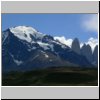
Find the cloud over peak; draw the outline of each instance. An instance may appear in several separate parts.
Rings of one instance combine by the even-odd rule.
[[[56,40],[58,40],[62,43],[70,47],[71,47],[72,43],[73,40],[71,39],[67,39],[63,36],[59,37],[57,36],[53,38]]]
[[[84,44],[89,44],[91,46],[92,50],[92,52],[97,44],[98,46],[98,39],[96,38],[90,37],[92,38],[89,38],[87,42]]]

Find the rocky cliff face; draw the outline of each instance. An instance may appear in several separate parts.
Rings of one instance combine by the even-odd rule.
[[[76,52],[78,54],[82,53],[80,51],[80,44],[78,39],[76,38],[75,38],[72,43],[72,47],[71,45],[72,50]]]
[[[92,51],[90,45],[88,45],[84,44],[81,49],[81,54],[85,56],[88,60],[88,61],[92,63],[93,59],[92,55]]]

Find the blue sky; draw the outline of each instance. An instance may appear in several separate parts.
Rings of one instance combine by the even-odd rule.
[[[34,27],[34,28],[43,33],[48,34],[54,36],[63,36],[67,38],[71,38],[73,39],[77,37],[82,42],[83,42],[87,41],[90,37],[97,38],[98,34],[97,36],[97,15],[95,14],[2,14],[2,31],[8,28],[16,26],[20,26],[22,25]]]

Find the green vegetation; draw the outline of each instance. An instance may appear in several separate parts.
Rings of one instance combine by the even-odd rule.
[[[2,85],[5,86],[97,86],[98,84],[98,69],[96,68],[77,68],[79,67],[75,68],[69,67],[68,68],[64,67],[56,67],[54,68],[48,68],[39,70],[35,70],[26,72],[10,72],[2,75]]]

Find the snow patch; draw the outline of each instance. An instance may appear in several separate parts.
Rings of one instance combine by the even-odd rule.
[[[36,42],[45,50],[49,49],[48,45],[49,47],[49,44],[41,42],[41,41]]]
[[[64,49],[66,49],[66,46],[64,45],[60,46]]]
[[[50,57],[46,54],[44,54],[46,58],[48,58]]]
[[[24,61],[20,61],[14,58],[15,57],[11,54],[10,54],[13,59],[13,60],[18,66],[22,64],[23,62]]]
[[[42,51],[40,52],[44,53],[46,52]]]
[[[15,59],[14,59],[14,61],[18,66],[22,64],[24,62],[20,61],[19,61]]]
[[[47,59],[49,56],[45,53],[47,52],[41,51]]]
[[[37,55],[31,59],[31,61],[35,60],[39,55]]]
[[[51,51],[54,51],[54,46],[52,44],[48,46],[51,48]]]
[[[2,45],[4,42],[7,38],[8,37],[8,33],[6,32],[7,33],[2,33],[3,37]]]
[[[33,48],[28,49],[28,51],[31,51],[36,49],[36,47],[31,47]]]

